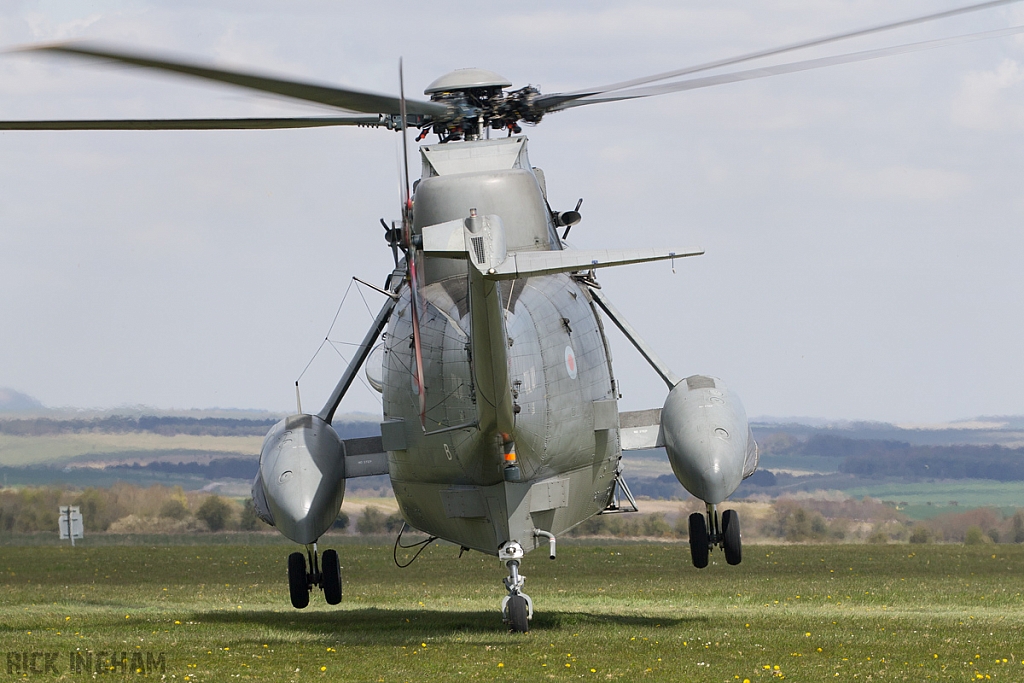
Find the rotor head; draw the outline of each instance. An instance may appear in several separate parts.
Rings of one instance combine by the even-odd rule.
[[[437,78],[424,90],[424,94],[430,95],[432,100],[439,99],[437,95],[463,91],[484,90],[492,92],[501,90],[512,85],[510,81],[498,74],[488,70],[476,68],[463,68],[448,73]]]

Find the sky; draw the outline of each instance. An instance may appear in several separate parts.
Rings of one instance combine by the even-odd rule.
[[[1024,414],[1024,365],[1021,361],[1024,295],[1024,41],[1017,36],[634,101],[590,106],[550,115],[538,127],[526,127],[532,164],[544,169],[552,207],[567,211],[583,196],[582,220],[569,239],[578,248],[703,246],[705,257],[601,271],[604,292],[677,373],[718,376],[741,396],[748,414],[931,423],[980,415]],[[353,276],[381,285],[392,264],[378,221],[399,216],[400,137],[389,130],[337,129],[279,131],[123,132],[0,132],[0,385],[22,391],[50,406],[295,409],[294,382],[300,374],[304,409],[318,411],[344,367],[345,342],[359,341],[382,301],[371,289],[351,288],[326,345],[303,372],[327,333]],[[939,11],[959,3],[917,1],[521,2],[500,13],[477,2],[389,6],[334,1],[11,1],[0,4],[0,48],[79,39],[397,95],[399,57],[404,57],[407,94],[414,97],[436,77],[458,67],[482,67],[550,93],[598,85],[836,32]],[[332,111],[213,84],[53,56],[0,53],[0,119],[324,115]],[[1024,24],[1023,3],[798,53],[787,61]],[[659,407],[666,386],[609,324],[622,410]],[[356,384],[340,411],[380,413],[379,396]]]

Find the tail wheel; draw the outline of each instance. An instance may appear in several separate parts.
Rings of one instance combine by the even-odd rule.
[[[521,595],[516,594],[510,596],[506,606],[507,612],[507,619],[510,626],[510,631],[517,633],[524,633],[529,631],[528,608],[527,600]]]
[[[727,563],[731,565],[739,565],[742,559],[740,525],[737,511],[729,509],[725,511],[722,516],[723,528],[723,545]]]
[[[288,556],[288,573],[290,596],[293,607],[300,609],[307,607],[309,603],[309,584],[306,571],[306,562],[304,554],[300,552],[294,552]]]
[[[707,567],[709,559],[709,540],[707,527],[704,515],[696,511],[689,516],[689,539],[691,554],[693,565],[697,568],[703,568]]]
[[[323,552],[321,560],[321,565],[322,577],[321,584],[326,602],[331,605],[335,605],[340,603],[342,599],[342,585],[339,556],[334,549],[329,549]]]

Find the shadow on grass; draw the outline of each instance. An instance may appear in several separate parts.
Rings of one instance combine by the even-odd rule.
[[[498,611],[461,611],[397,610],[369,608],[331,612],[293,612],[259,611],[241,613],[225,611],[193,613],[191,620],[201,623],[246,627],[259,626],[307,634],[313,638],[328,637],[334,641],[340,640],[351,644],[360,642],[399,645],[424,637],[443,637],[460,634],[483,635],[505,633],[506,629]],[[531,631],[552,633],[590,627],[666,628],[686,624],[706,623],[708,618],[700,616],[673,618],[566,611],[537,611],[531,623]]]

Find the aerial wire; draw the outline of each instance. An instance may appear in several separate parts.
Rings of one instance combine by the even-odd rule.
[[[299,382],[302,378],[325,344],[329,342],[329,337],[335,325],[352,286],[352,281],[350,281],[340,303],[327,333],[322,341],[300,374],[295,381],[296,389],[297,390]]]

